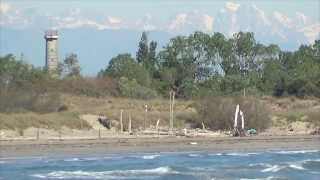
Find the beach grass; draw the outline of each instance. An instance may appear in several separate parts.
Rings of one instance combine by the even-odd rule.
[[[59,112],[43,114],[39,114],[31,112],[27,112],[25,113],[0,113],[0,129],[14,130],[21,131],[25,129],[33,127],[38,128],[52,129],[57,130],[63,127],[69,128],[72,129],[89,129],[90,125],[85,121],[80,119],[77,113],[69,112]]]

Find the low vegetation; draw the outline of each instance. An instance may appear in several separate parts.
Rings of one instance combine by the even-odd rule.
[[[91,128],[89,124],[85,121],[80,119],[79,118],[78,114],[70,112],[56,113],[39,114],[31,112],[27,112],[29,113],[9,113],[11,114],[4,113],[0,113],[0,129],[4,129],[21,131],[31,127],[38,128],[42,128],[58,130],[63,127],[73,129],[87,129]]]
[[[232,130],[234,121],[234,114],[237,104],[241,105],[240,106],[240,110],[244,112],[245,125],[246,129],[254,128],[261,131],[267,128],[271,124],[270,117],[270,111],[264,102],[256,98],[252,97],[210,97],[200,101],[200,103],[196,104],[196,108],[199,116],[195,122],[200,126],[202,122],[211,129],[216,130]],[[239,121],[238,124],[241,125],[241,121]]]

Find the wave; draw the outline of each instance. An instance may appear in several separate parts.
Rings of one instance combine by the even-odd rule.
[[[203,157],[199,154],[188,154],[189,157]]]
[[[272,176],[268,176],[270,177],[260,178],[252,178],[254,179],[248,178],[240,178],[240,180],[269,180],[276,179],[276,177]]]
[[[246,156],[257,155],[260,153],[228,153],[225,155],[234,156]]]
[[[273,152],[271,153],[282,154],[300,154],[311,153],[315,153],[320,151],[318,150],[299,150],[295,151],[279,151]]]
[[[159,167],[157,168],[152,169],[134,170],[123,170],[103,171],[98,172],[82,171],[55,171],[45,174],[33,174],[32,176],[37,178],[46,179],[54,178],[59,179],[66,179],[70,178],[77,179],[89,178],[98,179],[125,179],[130,177],[128,176],[140,176],[159,175],[178,174],[178,172],[173,170],[169,167]]]
[[[293,169],[301,170],[305,170],[305,168],[300,165],[296,164],[290,164],[289,167]]]
[[[263,172],[277,172],[283,169],[284,168],[286,168],[284,166],[274,165],[273,166],[266,168],[260,171]]]
[[[253,163],[248,165],[251,167],[257,167],[255,166],[262,167],[272,167],[272,165],[267,163]]]
[[[159,157],[161,156],[157,154],[155,155],[146,155],[142,156],[142,158],[147,160],[154,159],[158,157]]]
[[[211,156],[247,156],[258,155],[262,153],[238,153],[232,152],[234,153],[222,153],[210,154],[207,155]]]

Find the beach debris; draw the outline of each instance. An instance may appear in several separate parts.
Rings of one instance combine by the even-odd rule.
[[[244,114],[242,110],[240,110],[240,106],[241,105],[237,104],[235,113],[234,122],[234,127],[233,136],[245,136],[244,125]],[[241,121],[241,129],[238,128],[238,119],[240,113]]]
[[[112,125],[112,121],[105,116],[101,115],[99,115],[98,120],[98,122],[106,128],[109,129],[111,129]]]
[[[236,109],[234,121],[234,127],[236,130],[237,126],[238,117],[240,106],[239,108],[239,104],[237,104]]]
[[[240,109],[241,123],[242,121],[241,125],[241,129],[244,130],[244,114]]]
[[[247,134],[252,135],[258,134],[257,133],[257,131],[256,130],[252,128],[253,129],[249,129],[247,132]]]
[[[199,143],[195,142],[191,142],[188,144],[193,145],[197,145]]]
[[[203,132],[205,130],[205,126],[203,121],[202,123],[202,128]]]
[[[159,120],[158,118],[156,125],[156,129],[158,132],[159,128],[160,118]]]
[[[320,128],[316,128],[316,129],[309,134],[313,135],[320,135]]]

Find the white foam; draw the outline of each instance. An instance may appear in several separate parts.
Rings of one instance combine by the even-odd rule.
[[[293,169],[301,170],[305,170],[306,169],[301,166],[302,165],[295,164],[290,164],[289,167]]]
[[[207,155],[211,156],[248,156],[257,155],[261,153],[237,153],[233,152],[231,153],[222,153],[210,154]]]
[[[268,167],[272,167],[272,165],[267,163],[253,163],[248,165],[251,167],[259,166]]]
[[[158,157],[160,157],[160,155],[156,154],[158,155],[145,155],[141,158],[149,160],[151,159],[154,159]]]
[[[225,155],[234,156],[246,156],[257,155],[260,153],[228,153]]]
[[[299,150],[295,151],[278,151],[273,153],[282,154],[299,154],[312,153],[319,152],[319,150]]]
[[[262,178],[256,178],[252,179],[246,178],[242,178],[239,180],[271,180],[275,177],[272,176],[268,176],[270,177]]]
[[[277,172],[282,169],[284,168],[284,167],[277,165],[273,165],[273,166],[266,168],[260,171],[263,172]]]
[[[69,159],[64,159],[63,161],[69,162],[80,161],[80,159],[78,158],[71,158]]]
[[[55,171],[45,174],[35,174],[31,176],[44,179],[52,178],[63,179],[73,178],[74,179],[88,178],[95,179],[123,179],[129,176],[134,176],[141,175],[139,176],[157,175],[176,174],[179,172],[174,171],[169,167],[159,167],[157,168],[152,169],[136,170],[124,170],[104,171],[97,172],[81,171]]]
[[[189,157],[201,157],[201,155],[199,154],[188,154]]]

